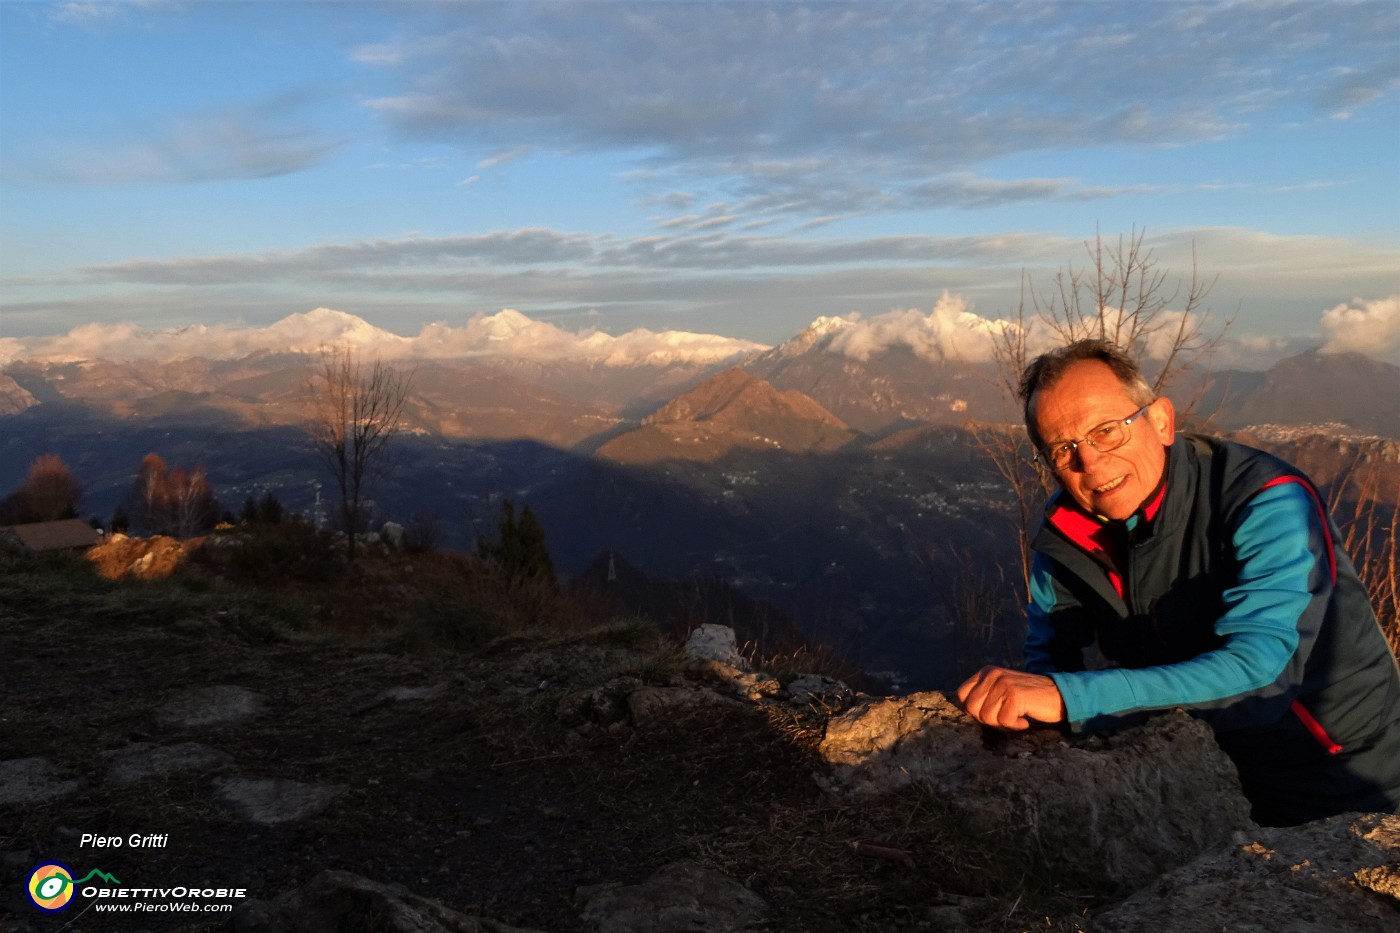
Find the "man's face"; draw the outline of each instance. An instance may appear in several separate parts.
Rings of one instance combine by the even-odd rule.
[[[1059,484],[1083,509],[1118,521],[1130,517],[1154,490],[1165,468],[1166,448],[1173,442],[1174,414],[1170,400],[1161,397],[1127,427],[1131,437],[1125,445],[1108,452],[1100,452],[1087,443],[1081,443],[1065,468],[1054,471]],[[1081,441],[1091,429],[1105,422],[1129,417],[1140,408],[1107,365],[1098,361],[1083,361],[1072,365],[1054,385],[1035,394],[1032,401],[1033,424],[1043,447],[1057,441]]]

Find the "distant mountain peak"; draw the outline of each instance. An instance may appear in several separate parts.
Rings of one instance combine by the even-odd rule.
[[[145,330],[128,323],[79,325],[64,336],[0,338],[0,366],[20,361],[50,363],[107,360],[115,362],[190,360],[235,360],[262,353],[314,353],[327,346],[348,346],[388,358],[449,359],[594,365],[613,367],[711,367],[767,350],[767,346],[747,340],[681,331],[654,332],[641,327],[614,337],[590,327],[576,333],[508,308],[491,315],[478,314],[459,327],[440,322],[425,324],[417,336],[403,337],[375,326],[355,315],[323,306],[287,316],[266,327],[243,327],[230,324],[194,325],[171,330]]]
[[[819,316],[803,332],[819,336],[831,333],[854,326],[854,321],[846,317],[832,316]]]
[[[714,376],[668,403],[643,421],[644,425],[689,421],[704,421],[738,423],[750,420],[756,416],[774,416],[824,424],[843,430],[847,427],[843,422],[809,397],[795,390],[780,391],[764,380],[736,368],[730,368]]]
[[[1201,411],[1223,408],[1227,413],[1220,420],[1238,427],[1251,424],[1297,425],[1342,422],[1350,431],[1393,438],[1400,437],[1400,411],[1394,401],[1400,397],[1400,367],[1352,351],[1334,352],[1312,349],[1284,359],[1262,373],[1223,372],[1213,376],[1210,391],[1202,398]]]
[[[731,367],[670,401],[644,420],[638,429],[614,438],[598,450],[599,455],[617,460],[637,463],[671,459],[713,461],[735,448],[766,451],[806,452],[837,449],[857,436],[847,425],[809,397],[795,390],[779,391],[763,379]]]
[[[833,335],[854,326],[856,322],[848,318],[833,316],[822,316],[817,318],[799,333],[770,351],[769,356],[775,359],[783,359],[798,356],[811,350],[819,344],[829,342]]]
[[[689,420],[702,420],[712,417],[735,403],[744,392],[760,383],[765,386],[769,384],[736,368],[730,368],[706,380],[699,385],[677,397],[643,420],[643,424],[656,424]]]
[[[347,345],[365,349],[400,351],[406,348],[409,340],[376,327],[354,315],[325,307],[319,307],[308,312],[291,314],[265,329],[264,333],[280,343],[283,350],[302,353],[315,352],[326,346]]]
[[[504,340],[516,337],[536,326],[536,322],[520,312],[513,309],[508,308],[500,311],[493,315],[482,316],[480,320],[489,340]]]
[[[320,324],[326,323],[350,326],[365,325],[363,319],[349,313],[321,306],[310,311],[290,314],[283,318],[284,322],[296,322]]]

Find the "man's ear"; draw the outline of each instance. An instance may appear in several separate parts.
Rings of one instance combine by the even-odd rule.
[[[1152,403],[1146,414],[1149,421],[1161,442],[1165,446],[1171,446],[1175,433],[1175,413],[1173,404],[1169,398],[1161,396]]]

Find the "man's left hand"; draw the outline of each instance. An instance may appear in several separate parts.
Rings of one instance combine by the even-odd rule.
[[[957,696],[969,715],[986,725],[1009,730],[1026,730],[1034,722],[1047,724],[1064,722],[1066,715],[1063,698],[1051,677],[993,667],[985,667],[958,687]]]

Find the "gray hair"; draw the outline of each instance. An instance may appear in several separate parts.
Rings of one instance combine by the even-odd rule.
[[[1122,349],[1109,341],[1098,339],[1082,339],[1038,356],[1027,366],[1020,379],[1018,394],[1023,404],[1023,412],[1027,430],[1033,442],[1039,444],[1042,440],[1036,435],[1033,418],[1032,404],[1036,393],[1053,387],[1064,376],[1068,369],[1079,362],[1096,361],[1108,366],[1133,401],[1142,406],[1154,401],[1155,395],[1135,360]]]

